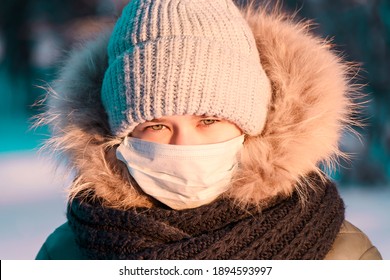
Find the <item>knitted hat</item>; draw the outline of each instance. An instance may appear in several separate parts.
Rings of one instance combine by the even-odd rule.
[[[271,92],[270,83],[261,65],[253,34],[236,6],[229,0],[133,0],[124,9],[115,26],[108,45],[109,65],[104,77],[102,88],[102,101],[108,115],[110,127],[114,135],[124,136],[129,133],[140,123],[165,116],[180,115],[203,115],[220,117],[231,121],[240,127],[246,134],[253,135],[260,133],[264,125]]]

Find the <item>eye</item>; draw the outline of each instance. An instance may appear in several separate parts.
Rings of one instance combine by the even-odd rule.
[[[201,122],[203,125],[208,126],[212,125],[219,121],[218,119],[202,119]]]
[[[162,130],[166,128],[164,125],[160,124],[154,124],[156,125],[147,126],[146,129],[148,129],[156,131]]]

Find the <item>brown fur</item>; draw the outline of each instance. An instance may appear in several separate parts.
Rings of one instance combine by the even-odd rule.
[[[352,67],[331,50],[330,43],[310,34],[309,23],[297,22],[281,13],[276,9],[270,12],[265,9],[246,8],[242,12],[252,29],[256,39],[262,64],[272,84],[273,93],[266,124],[261,136],[247,137],[242,155],[240,171],[236,175],[227,194],[243,205],[250,203],[259,204],[266,199],[280,195],[289,195],[296,188],[304,198],[305,193],[298,187],[309,177],[305,176],[311,172],[322,174],[318,166],[322,162],[332,167],[341,153],[337,147],[342,131],[354,123],[351,117],[357,107],[353,97],[358,95],[358,87],[351,83]],[[106,116],[100,100],[100,87],[107,64],[106,49],[109,36],[105,35],[87,45],[82,50],[74,51],[67,62],[53,90],[49,90],[46,112],[38,117],[38,124],[49,124],[53,129],[53,138],[46,144],[50,149],[65,155],[68,159],[69,168],[75,171],[76,178],[69,190],[69,194],[71,198],[83,192],[91,193],[103,199],[106,206],[123,209],[135,206],[151,207],[152,202],[136,188],[125,167],[115,157],[115,148],[122,140],[110,135]]]

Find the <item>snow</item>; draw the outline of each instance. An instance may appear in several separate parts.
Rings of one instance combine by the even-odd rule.
[[[52,162],[44,156],[39,157],[35,150],[30,151],[8,152],[0,152],[0,188],[1,192],[0,201],[0,259],[34,259],[40,247],[51,232],[65,221],[66,199],[65,188],[70,182],[72,176],[66,176],[63,168],[54,169]],[[390,221],[389,217],[390,209],[390,187],[376,188],[350,187],[339,188],[346,205],[346,213],[347,219],[364,231],[378,248],[384,259],[390,259]]]
[[[0,188],[1,192],[0,201],[0,259],[33,259],[47,236],[52,231],[66,220],[65,215],[66,195],[64,191],[66,185],[70,179],[66,177],[63,169],[59,168],[56,171],[50,161],[46,158],[39,157],[35,152],[14,152],[12,153],[0,153]]]

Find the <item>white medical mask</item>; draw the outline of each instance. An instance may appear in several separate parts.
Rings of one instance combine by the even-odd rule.
[[[228,141],[214,144],[198,145],[173,145],[150,142],[131,137],[126,137],[117,149],[116,154],[117,158],[126,164],[130,173],[143,191],[161,202],[174,209],[178,210],[198,207],[211,202],[224,192],[229,188],[231,178],[238,164],[238,153],[243,146],[244,138],[244,134]]]

